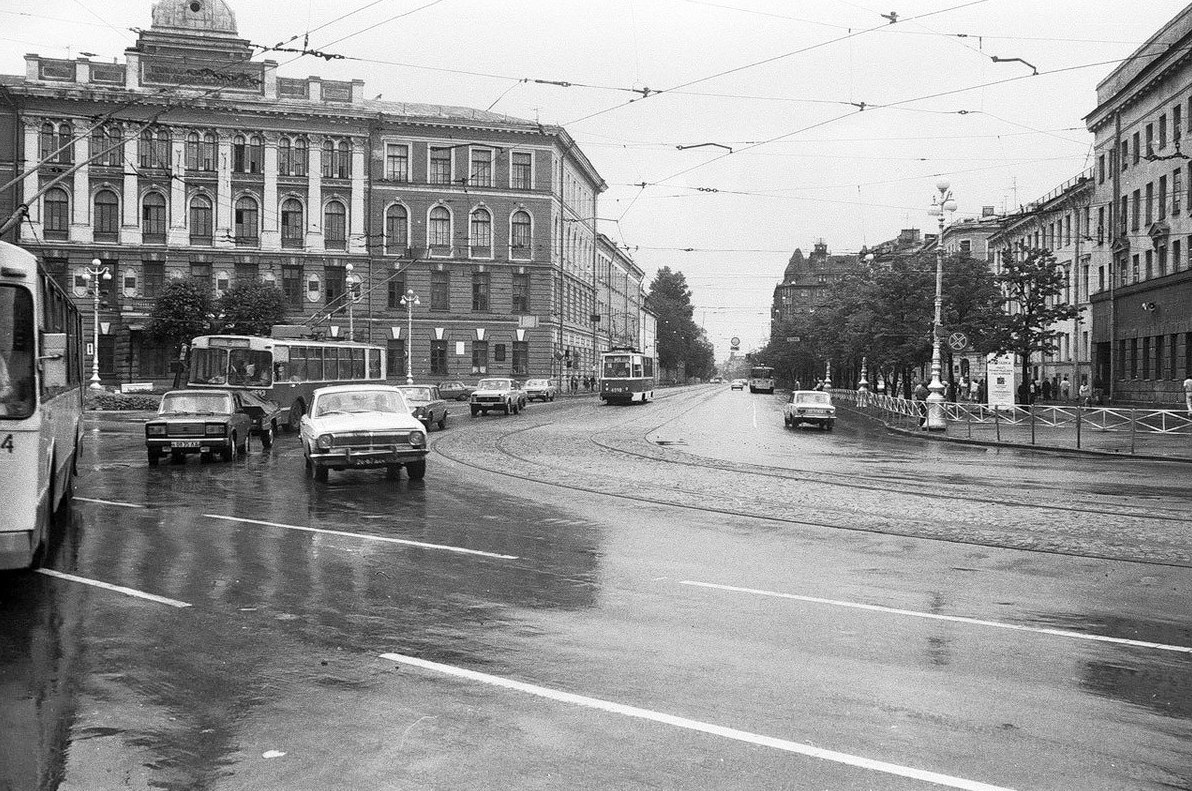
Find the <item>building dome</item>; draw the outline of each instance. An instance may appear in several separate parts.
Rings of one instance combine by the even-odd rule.
[[[237,35],[237,30],[234,14],[223,0],[159,0],[152,6],[152,28],[156,30],[182,31],[193,33],[211,33]]]

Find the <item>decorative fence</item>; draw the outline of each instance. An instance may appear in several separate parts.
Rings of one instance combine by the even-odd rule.
[[[961,402],[947,402],[942,406],[950,429],[964,429],[969,437],[975,435],[1001,442],[1026,442],[1028,430],[1030,444],[1082,448],[1093,443],[1118,452],[1127,451],[1134,454],[1141,444],[1144,450],[1162,446],[1184,456],[1192,452],[1192,444],[1179,441],[1178,436],[1192,438],[1192,415],[1185,410],[1043,405],[1005,407],[997,410],[983,404]],[[832,390],[832,397],[836,401],[879,412],[899,423],[917,425],[925,410],[925,403],[894,396],[847,390]],[[1171,442],[1159,443],[1159,435],[1170,437]]]

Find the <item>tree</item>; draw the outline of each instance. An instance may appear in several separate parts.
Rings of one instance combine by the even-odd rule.
[[[205,334],[210,328],[212,303],[207,291],[192,282],[183,280],[173,280],[166,286],[154,305],[146,325],[146,334],[150,339],[159,343],[177,346],[189,342],[194,337]]]
[[[682,273],[664,266],[660,269],[651,283],[647,299],[649,308],[658,316],[657,327],[658,364],[660,369],[677,369],[682,366],[687,376],[703,377],[710,374],[714,360],[712,347],[703,336],[703,329],[693,321],[694,309],[691,302],[691,292]]]
[[[1073,318],[1079,313],[1076,307],[1060,299],[1067,285],[1067,275],[1056,263],[1054,255],[1047,249],[1024,247],[1004,259],[1001,273],[996,278],[1005,296],[1010,312],[1003,315],[997,332],[991,334],[990,345],[995,353],[1012,352],[1020,356],[1024,383],[1030,380],[1030,361],[1035,353],[1049,354],[1057,349],[1056,339],[1063,333],[1053,327],[1058,322]]]
[[[281,289],[259,280],[253,280],[238,284],[226,292],[217,302],[216,306],[222,320],[222,331],[245,335],[269,336],[273,325],[283,323],[286,315],[286,303],[285,296]]]

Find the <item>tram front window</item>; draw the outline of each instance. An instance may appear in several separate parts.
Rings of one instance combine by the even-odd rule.
[[[630,378],[632,369],[630,356],[605,357],[603,371],[603,378],[607,379],[614,378]]]

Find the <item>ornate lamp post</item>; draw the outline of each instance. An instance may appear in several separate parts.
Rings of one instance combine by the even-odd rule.
[[[940,431],[947,430],[943,407],[945,386],[941,378],[941,345],[940,332],[942,320],[942,287],[944,251],[942,237],[945,225],[944,213],[955,211],[957,203],[953,200],[949,182],[941,179],[936,185],[938,196],[933,196],[932,205],[928,213],[939,218],[936,257],[936,271],[933,330],[932,380],[928,386],[926,428],[930,431]]]
[[[358,287],[361,281],[359,277],[353,274],[354,267],[352,263],[348,262],[345,266],[346,273],[345,282],[347,293],[347,305],[349,325],[348,341],[355,341],[354,326],[354,303],[359,300],[359,296]]]
[[[100,280],[109,281],[113,278],[108,267],[104,266],[100,259],[96,258],[91,261],[92,266],[85,269],[82,277],[87,282],[93,297],[93,350],[92,373],[89,389],[102,389],[99,371],[98,357],[100,328],[99,319]]]
[[[411,288],[404,294],[399,303],[407,307],[407,341],[406,339],[407,384],[414,384],[414,380],[412,374],[412,314],[413,306],[421,304],[419,298]]]

